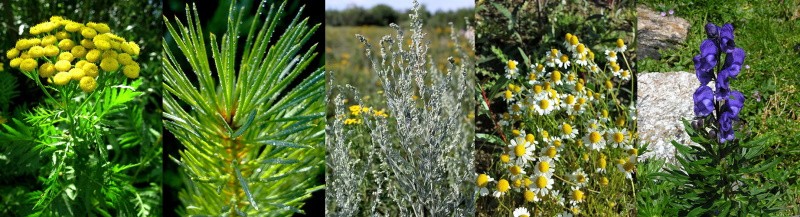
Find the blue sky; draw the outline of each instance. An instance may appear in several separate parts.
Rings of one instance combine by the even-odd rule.
[[[366,8],[370,8],[378,4],[386,4],[398,10],[404,10],[412,8],[412,0],[325,0],[325,5],[326,9],[343,9],[350,5],[355,5]],[[474,0],[418,0],[421,4],[426,6],[429,11],[446,10],[453,10],[463,8],[469,8],[474,7]]]

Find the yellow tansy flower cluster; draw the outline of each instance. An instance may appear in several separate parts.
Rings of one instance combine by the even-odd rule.
[[[384,109],[374,109],[371,107],[365,107],[358,105],[353,105],[348,108],[349,112],[349,116],[342,117],[345,118],[344,123],[346,125],[352,125],[359,124],[363,123],[361,115],[369,115],[373,117],[387,118],[388,116]]]
[[[36,73],[50,83],[60,86],[68,85],[71,81],[75,81],[80,89],[88,93],[94,91],[98,85],[97,81],[100,76],[119,76],[119,72],[126,77],[133,79],[138,78],[141,68],[135,60],[141,52],[138,45],[112,33],[110,28],[107,24],[90,22],[84,24],[57,16],[53,16],[48,21],[40,23],[30,28],[29,32],[33,37],[18,40],[15,46],[6,52],[6,57],[11,60],[9,64],[12,68],[16,68],[25,73]]]

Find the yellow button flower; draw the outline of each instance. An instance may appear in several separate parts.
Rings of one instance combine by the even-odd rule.
[[[85,77],[85,73],[82,69],[78,68],[72,68],[71,70],[70,68],[69,74],[72,80],[80,81],[81,79],[81,78]]]
[[[124,66],[123,68],[123,72],[126,77],[133,79],[138,78],[140,70],[140,69],[139,65],[134,63],[134,64]]]
[[[39,76],[43,78],[47,78],[51,77],[55,74],[56,70],[53,64],[49,62],[46,62],[39,67]]]
[[[48,57],[54,57],[58,55],[60,51],[59,48],[54,45],[48,45],[44,47],[44,55]]]
[[[87,93],[91,92],[95,90],[97,86],[97,84],[96,80],[92,77],[85,76],[87,77],[82,77],[79,82],[79,86],[83,91]]]
[[[29,59],[24,59],[20,64],[20,70],[24,72],[31,72],[35,70],[38,66],[37,60],[28,58]]]
[[[71,77],[68,72],[58,72],[53,78],[53,83],[60,86],[66,85],[71,79]]]
[[[70,62],[71,61],[63,60],[58,60],[55,65],[55,69],[60,72],[67,72],[72,66]]]
[[[20,53],[19,49],[13,48],[6,52],[6,56],[8,59],[12,59],[18,57]]]
[[[100,66],[104,71],[111,72],[115,71],[119,69],[119,64],[116,59],[112,58],[106,58],[102,59]]]

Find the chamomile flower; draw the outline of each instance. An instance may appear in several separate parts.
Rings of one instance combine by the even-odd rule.
[[[568,71],[566,74],[564,82],[567,85],[575,85],[578,79],[576,73],[570,72]]]
[[[509,172],[511,175],[511,179],[515,181],[520,181],[525,174],[526,176],[526,173],[524,169],[521,166],[512,164],[512,165],[508,167]],[[519,188],[519,183],[515,183],[517,188],[518,186]]]
[[[535,99],[535,103],[533,105],[533,109],[537,114],[542,115],[548,115],[554,108],[554,104],[550,99],[545,97],[542,97],[538,99]]]
[[[583,67],[587,66],[589,62],[588,63],[588,59],[586,55],[580,55],[576,57],[574,57],[575,61],[576,64]]]
[[[540,198],[534,192],[529,189],[523,193],[524,199],[528,202],[536,202],[540,201]]]
[[[533,71],[539,74],[544,74],[546,72],[545,69],[545,65],[538,63],[537,63],[533,65],[535,66],[530,67],[534,70]]]
[[[627,47],[624,42],[621,38],[616,41],[616,47],[614,49],[615,52],[621,53],[626,51]]]
[[[536,140],[535,136],[532,134],[528,133],[525,137],[525,140],[532,145],[535,145],[539,143]]]
[[[528,84],[532,85],[537,84],[539,83],[538,78],[539,80],[539,73],[532,71],[531,71],[528,76]]]
[[[535,146],[528,142],[525,138],[520,136],[515,138],[511,140],[508,146],[510,150],[509,155],[514,158],[516,163],[522,165],[526,165],[528,161],[533,160],[532,153],[535,149]]]
[[[583,141],[585,146],[586,146],[592,150],[601,150],[605,148],[606,142],[604,138],[603,137],[603,132],[602,132],[598,130],[594,130],[590,128],[587,132],[587,133],[584,137]]]
[[[578,44],[573,52],[573,58],[578,59],[580,59],[580,57],[584,57],[584,59],[588,59],[589,50],[586,46],[585,44],[581,43],[579,44]]]
[[[539,195],[544,196],[548,194],[552,188],[554,183],[554,180],[549,176],[545,174],[538,174],[533,177],[533,182],[530,187],[529,185],[530,190],[534,192]]]
[[[571,47],[571,42],[570,44],[572,37],[576,37],[570,33],[567,33],[565,36],[565,41],[564,39],[563,46],[565,47],[569,50]]]
[[[611,71],[612,74],[617,77],[621,77],[621,74],[623,70],[621,68],[616,62],[610,62],[609,64]]]
[[[549,67],[555,68],[556,66],[556,62],[562,56],[561,52],[557,49],[552,49],[546,53],[546,65]]]
[[[600,66],[599,68],[596,64],[592,63],[586,66],[586,70],[594,74],[598,73],[599,71],[600,73]]]
[[[550,191],[549,196],[554,200],[561,206],[565,206],[565,201],[564,197],[562,197],[559,190],[555,189],[554,189]]]
[[[560,71],[556,70],[552,72],[549,75],[548,81],[556,85],[562,85],[563,83],[562,79],[563,75]]]
[[[525,208],[523,207],[519,207],[514,210],[512,214],[513,214],[514,217],[529,217],[530,215],[529,211]]]
[[[540,156],[538,161],[535,166],[535,170],[534,174],[539,175],[551,176],[554,173],[555,169],[555,165],[550,157],[546,156]],[[536,182],[535,179],[534,182]]]
[[[608,123],[608,122],[610,119],[609,115],[609,111],[606,109],[602,109],[599,115],[598,114],[598,119],[603,123]]]
[[[596,161],[596,165],[597,167],[595,171],[598,173],[605,173],[606,171],[607,163],[607,159],[606,155],[601,153],[599,157],[598,157]]]
[[[499,119],[500,119],[499,124],[502,126],[509,126],[510,122],[512,119],[510,114],[508,113],[504,113],[502,114],[498,116],[500,116]]]
[[[502,94],[503,98],[506,103],[510,103],[514,101],[515,101],[515,99],[513,91],[506,89]]]
[[[510,164],[510,155],[508,154],[501,154],[500,156],[500,160],[502,164],[506,165]]]
[[[571,203],[574,207],[575,206],[580,203],[584,202],[586,196],[584,192],[578,186],[574,186],[572,187],[572,191],[570,194],[570,205]]]
[[[631,155],[628,159],[620,158],[622,159],[617,160],[617,167],[619,171],[624,173],[627,179],[633,179],[633,174],[635,171],[636,166],[635,166],[637,159],[635,155]]]
[[[620,74],[619,78],[624,81],[629,81],[631,78],[631,72],[628,70],[622,70],[622,72],[620,72]]]
[[[513,115],[521,115],[525,111],[526,107],[522,102],[517,102],[510,105],[509,106],[510,114]]]
[[[607,140],[611,144],[612,148],[622,148],[625,144],[628,139],[628,133],[626,129],[621,129],[613,128],[606,132]]]
[[[572,35],[574,36],[568,38],[568,46],[566,46],[569,51],[574,52],[579,44],[580,44],[579,39],[576,35]]]
[[[486,174],[479,174],[477,177],[476,184],[476,188],[475,186],[476,191],[480,193],[481,196],[485,196],[489,194],[489,189],[487,188],[488,184],[494,181],[494,179]]]
[[[549,131],[543,129],[539,129],[539,133],[542,139],[542,141],[547,142],[551,142],[553,138],[551,136],[549,132]]]
[[[570,57],[565,54],[562,54],[560,57],[555,60],[556,66],[557,64],[559,68],[562,68],[567,69],[570,65],[571,63],[569,58]]]
[[[606,58],[609,62],[616,62],[617,60],[617,52],[612,50],[605,50]]]
[[[508,79],[516,79],[519,74],[519,69],[517,68],[518,62],[514,60],[508,60],[505,67],[506,75],[504,76]]]
[[[498,198],[504,195],[510,190],[510,186],[509,182],[505,179],[500,179],[497,184],[495,192],[494,192],[493,196]]]
[[[571,179],[577,186],[582,187],[587,185],[589,181],[589,178],[582,168],[578,168],[577,170],[572,173],[570,177]]]
[[[564,139],[572,139],[576,137],[578,133],[578,129],[574,128],[573,127],[573,126],[568,123],[564,122],[562,122],[559,126],[559,128],[561,132],[561,138]]]
[[[558,151],[559,149],[555,146],[552,145],[545,148],[543,148],[540,154],[543,156],[546,156],[554,160],[554,161],[558,161],[560,157],[560,155]],[[559,142],[561,141],[559,140],[558,140]]]

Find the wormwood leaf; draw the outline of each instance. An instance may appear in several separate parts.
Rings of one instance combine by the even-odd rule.
[[[234,167],[236,174],[237,178],[241,184],[242,188],[246,195],[249,201],[255,210],[259,210],[259,209],[255,201],[251,192],[250,191],[247,181],[243,178],[240,170],[238,166],[237,167],[238,162],[233,162],[232,166]]]

